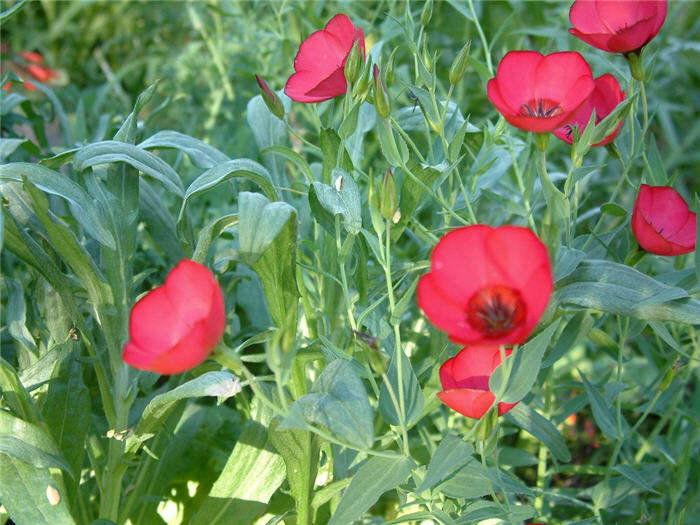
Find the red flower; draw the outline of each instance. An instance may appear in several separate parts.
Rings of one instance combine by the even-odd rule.
[[[311,35],[301,44],[294,61],[295,72],[289,79],[285,87],[285,93],[292,99],[299,102],[321,102],[346,93],[347,89],[347,83],[344,71],[344,65],[355,41],[359,40],[359,47],[363,57],[365,52],[364,35],[361,28],[356,28],[348,17],[343,14],[338,14],[329,21],[323,30],[317,31]]]
[[[18,54],[27,63],[22,65],[12,62],[11,66],[14,72],[23,79],[32,78],[40,82],[45,83],[58,78],[60,75],[52,69],[44,65],[44,61],[43,57],[40,53],[34,52],[23,51]],[[28,91],[33,92],[36,90],[36,85],[26,80],[23,84]],[[8,81],[3,87],[4,91],[10,92],[12,83]]]
[[[479,419],[490,409],[495,400],[495,396],[489,389],[489,379],[492,373],[501,364],[501,354],[498,346],[475,346],[462,349],[457,355],[447,360],[440,368],[440,379],[444,391],[437,394],[440,399],[448,406],[454,410],[470,418]],[[518,403],[511,404],[502,402],[498,404],[499,416],[504,414]],[[506,356],[510,355],[512,349],[506,349]]]
[[[579,109],[565,126],[554,130],[553,134],[569,144],[573,144],[573,133],[572,126],[575,124],[582,133],[589,121],[594,108],[596,112],[596,125],[613,111],[617,105],[625,99],[626,94],[621,90],[618,82],[614,76],[607,74],[595,79],[595,88],[587,100]],[[593,146],[602,146],[607,144],[615,138],[621,128],[623,123],[621,122],[615,131]]]
[[[487,95],[489,99],[510,124],[523,130],[538,133],[545,133],[553,130],[568,122],[594,89],[594,83],[590,66],[578,52],[559,52],[544,56],[534,51],[511,51],[506,54],[499,64],[495,78],[490,79],[487,85]]]
[[[635,201],[631,224],[634,235],[641,247],[653,254],[673,256],[693,252],[695,248],[697,227],[696,214],[690,211],[688,205],[676,190],[669,187],[642,184]]]
[[[576,0],[570,9],[569,18],[574,27],[569,29],[570,34],[599,49],[613,53],[627,53],[637,51],[653,39],[659,31],[665,20],[667,9],[667,0]]]
[[[553,286],[552,270],[546,246],[529,229],[516,226],[505,226],[494,228],[484,225],[472,225],[454,230],[443,237],[433,250],[431,271],[421,277],[418,285],[417,296],[419,306],[434,325],[447,332],[451,340],[466,345],[514,345],[525,341],[535,327],[548,302]]]
[[[162,374],[176,374],[192,369],[203,362],[215,347],[223,335],[226,320],[222,291],[211,272],[204,266],[189,260],[182,260],[169,274],[164,284],[152,290],[135,304],[131,312],[129,328],[130,339],[124,347],[123,360],[133,367]]]

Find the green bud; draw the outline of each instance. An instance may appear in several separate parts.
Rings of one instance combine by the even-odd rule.
[[[428,71],[432,73],[433,69],[433,58],[430,54],[427,45],[427,37],[424,36],[422,50],[422,59],[423,63]]]
[[[345,77],[349,85],[353,85],[362,72],[362,65],[363,57],[359,47],[359,40],[355,41],[347,58],[344,69]]]
[[[356,83],[353,86],[353,97],[359,98],[364,101],[367,97],[369,93],[372,81],[372,64],[370,60],[367,60],[364,65],[362,72]]]
[[[387,63],[385,70],[385,76],[384,74],[385,83],[387,87],[392,87],[394,79],[395,63],[395,58],[398,48],[394,48]]]
[[[396,183],[390,168],[388,168],[382,185],[381,198],[379,209],[385,219],[392,220],[395,215],[398,208],[397,204]]]
[[[659,391],[665,391],[671,384],[676,374],[676,367],[674,366],[667,371],[662,380],[659,386]]]
[[[281,100],[275,92],[271,90],[265,81],[256,73],[255,78],[259,86],[263,100],[269,109],[275,116],[281,120],[283,120],[285,115],[285,110]]]
[[[388,118],[391,113],[391,103],[386,86],[377,65],[375,64],[373,69],[375,101],[375,108],[379,116],[384,119]]]
[[[468,67],[468,61],[471,43],[470,41],[465,44],[457,55],[450,68],[449,73],[449,81],[451,85],[456,85],[463,77]]]
[[[641,53],[632,52],[625,55],[626,60],[627,59],[631,74],[633,78],[639,81],[644,82],[644,73],[642,61],[641,57]]]
[[[433,10],[433,0],[427,0],[424,4],[421,15],[421,23],[423,26],[427,26],[432,16]]]

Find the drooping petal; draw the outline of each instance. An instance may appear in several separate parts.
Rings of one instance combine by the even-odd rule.
[[[453,389],[438,393],[437,395],[443,403],[452,409],[461,414],[474,419],[481,419],[493,404],[495,400],[494,394],[489,391],[466,389]]]

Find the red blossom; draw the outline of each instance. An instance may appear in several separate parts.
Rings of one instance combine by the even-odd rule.
[[[191,369],[202,363],[216,346],[221,338],[225,328],[225,312],[222,291],[211,272],[204,266],[190,260],[182,260],[169,274],[164,284],[152,290],[136,303],[131,311],[129,327],[130,339],[124,347],[123,360],[133,367],[162,374],[177,374]]]
[[[503,226],[496,228],[485,225],[473,225],[456,229],[448,233],[438,243],[431,254],[431,271],[420,278],[417,291],[418,304],[432,323],[447,333],[454,342],[469,345],[514,345],[525,341],[537,324],[548,303],[553,286],[552,270],[546,247],[530,229],[516,226]]]
[[[585,42],[601,50],[613,53],[628,53],[637,51],[653,39],[659,31],[665,20],[667,9],[667,0],[576,0],[570,9],[569,18],[574,27],[569,29],[570,33]]]
[[[359,41],[359,48],[363,58],[365,53],[364,33],[361,28],[356,28],[348,16],[339,13],[329,21],[323,30],[316,31],[301,44],[294,61],[295,72],[288,80],[285,87],[285,93],[292,99],[299,102],[321,102],[346,93],[347,89],[347,83],[344,70],[345,63],[355,41]]]
[[[690,253],[695,250],[697,226],[696,214],[690,211],[688,205],[675,189],[663,186],[651,186],[642,184],[637,195],[634,206],[631,224],[634,235],[637,241],[642,248],[654,254],[672,256]]]
[[[455,356],[447,360],[440,368],[440,379],[444,391],[437,394],[441,401],[454,410],[470,418],[479,419],[490,409],[495,400],[495,396],[489,389],[489,379],[492,373],[501,364],[501,353],[499,347],[489,346],[474,346],[464,348]],[[511,404],[502,402],[498,404],[498,415],[503,415],[518,403]],[[510,355],[511,349],[505,351],[506,356]]]
[[[523,130],[538,133],[550,132],[568,122],[576,112],[585,102],[595,87],[590,66],[580,54],[575,52],[559,52],[544,56],[536,51],[511,51],[504,56],[500,63],[495,77],[489,80],[487,87],[487,95],[489,99],[510,124]]]
[[[569,144],[573,144],[573,132],[572,128],[575,124],[582,134],[584,131],[594,109],[596,113],[596,125],[613,111],[618,104],[624,100],[626,96],[625,92],[621,90],[618,82],[614,76],[609,73],[595,79],[595,88],[587,100],[564,126],[553,131],[553,134]],[[623,124],[621,121],[617,128],[610,134],[601,141],[593,145],[594,147],[606,145],[616,137]]]

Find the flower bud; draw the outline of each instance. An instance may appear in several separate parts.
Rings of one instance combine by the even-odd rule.
[[[355,41],[347,58],[344,69],[345,76],[347,83],[351,85],[354,84],[362,72],[362,64],[364,58],[359,47],[359,41]]]
[[[427,0],[424,4],[421,15],[421,23],[423,26],[427,26],[432,16],[433,10],[433,0]]]
[[[393,84],[394,79],[395,63],[395,58],[398,48],[394,48],[387,63],[384,76],[386,86],[390,88]]]
[[[449,73],[449,81],[451,85],[456,85],[463,77],[467,69],[471,43],[470,41],[465,44],[457,55],[450,68]]]
[[[425,36],[423,40],[422,53],[422,60],[427,70],[432,73],[434,68],[433,59],[429,52],[427,44],[427,39]]]
[[[275,116],[281,120],[284,120],[285,110],[281,100],[275,92],[271,90],[265,81],[256,73],[255,78],[259,86],[262,98],[268,108]]]
[[[387,171],[382,185],[381,198],[379,206],[381,212],[385,219],[392,220],[398,208],[397,203],[396,184],[390,167]]]
[[[371,85],[372,74],[371,70],[372,66],[371,60],[367,60],[365,63],[360,75],[352,89],[353,97],[358,97],[365,101],[369,93]]]
[[[388,118],[391,112],[391,103],[386,86],[377,65],[375,64],[373,69],[375,100],[375,108],[379,116],[384,119]]]

